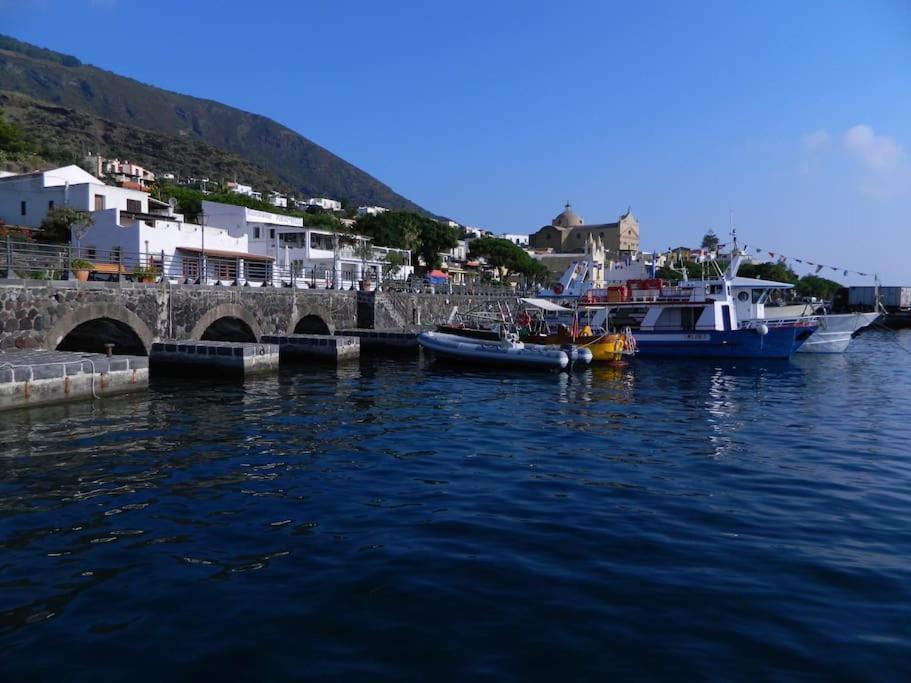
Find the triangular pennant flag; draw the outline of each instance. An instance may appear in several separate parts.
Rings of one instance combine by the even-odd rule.
[[[824,266],[822,265],[817,265],[816,268],[815,273],[817,273],[817,274],[822,270]]]
[[[806,261],[807,264],[812,266],[816,265],[815,263],[810,261]]]
[[[798,263],[802,263],[804,262],[800,259],[795,258],[794,260]]]
[[[843,272],[843,276],[847,277],[849,272],[848,270],[844,270]]]
[[[760,248],[756,248],[756,253],[761,253],[762,249]]]
[[[830,266],[830,267],[833,271],[837,271],[838,269],[838,268],[834,266]]]
[[[869,276],[868,275],[867,273],[859,272],[858,275],[865,277]]]
[[[770,257],[774,258],[777,255],[774,252],[770,251],[768,253]]]

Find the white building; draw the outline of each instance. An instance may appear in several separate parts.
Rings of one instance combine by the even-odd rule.
[[[252,196],[253,192],[252,186],[250,186],[231,181],[227,183],[227,187],[230,192],[246,196]]]
[[[462,229],[464,229],[469,239],[475,239],[480,238],[486,236],[492,236],[493,233],[491,231],[475,227],[466,226]]]
[[[389,211],[389,209],[383,207],[377,206],[360,206],[357,210],[357,215],[360,216],[371,215],[376,216],[385,213]]]
[[[327,211],[341,211],[342,206],[340,201],[327,198],[311,198],[307,200],[306,205],[312,207],[317,207]]]
[[[352,288],[369,273],[376,283],[382,281],[392,261],[400,261],[393,278],[405,280],[413,271],[410,251],[369,246],[369,238],[355,235],[342,235],[327,229],[304,226],[302,218],[256,210],[244,207],[204,201],[203,210],[206,225],[218,225],[233,234],[245,233],[248,239],[249,251],[273,258],[284,281],[292,279],[300,285],[321,286],[334,286],[339,282],[339,288]]]
[[[71,165],[51,170],[8,176],[0,178],[0,218],[8,224],[38,229],[50,208],[68,206],[81,211],[103,211],[115,208],[140,213],[148,212],[148,193],[138,190],[107,185],[78,166]]]
[[[155,174],[136,164],[116,159],[109,159],[99,156],[92,156],[88,158],[92,164],[95,175],[99,177],[106,177],[124,188],[147,190],[155,180]]]
[[[273,192],[268,195],[268,203],[274,206],[281,208],[288,208],[288,198],[278,193]]]
[[[505,233],[497,236],[498,238],[507,240],[515,244],[524,248],[528,248],[529,244],[529,235],[525,234],[513,234]]]

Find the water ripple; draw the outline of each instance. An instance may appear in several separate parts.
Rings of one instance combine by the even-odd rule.
[[[641,362],[569,373],[524,374],[477,372],[403,360],[302,368],[239,385],[156,384],[146,396],[5,414],[0,422],[0,671],[2,680],[196,679],[215,676],[269,680],[382,678],[592,680],[613,677],[656,679],[907,679],[911,674],[911,529],[906,522],[910,504],[911,370],[886,333],[870,333],[840,357],[797,357],[792,363]]]

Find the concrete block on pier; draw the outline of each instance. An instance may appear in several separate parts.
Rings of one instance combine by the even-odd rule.
[[[416,328],[410,329],[399,328],[387,330],[379,329],[350,329],[337,331],[335,334],[358,338],[362,349],[366,351],[375,351],[380,352],[399,351],[416,352],[419,348],[417,337],[420,330]]]
[[[361,345],[358,338],[350,336],[337,336],[306,334],[292,334],[290,335],[264,335],[262,338],[264,342],[275,345],[280,349],[281,357],[290,360],[309,358],[317,358],[326,360],[341,361],[359,358]]]
[[[4,410],[77,400],[105,397],[114,394],[143,390],[148,386],[149,368],[148,358],[137,356],[120,356],[108,357],[104,355],[78,352],[48,351],[33,350],[0,353],[0,411]]]
[[[279,359],[278,347],[268,343],[205,341],[167,341],[153,343],[150,358],[152,372],[191,372],[195,374],[209,375],[214,378],[243,376],[277,370]]]

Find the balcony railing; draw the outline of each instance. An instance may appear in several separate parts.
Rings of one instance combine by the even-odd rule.
[[[299,263],[282,264],[260,258],[250,259],[219,254],[202,257],[197,251],[173,254],[161,252],[129,252],[117,249],[104,249],[14,240],[9,237],[0,243],[0,280],[92,281],[178,284],[182,285],[295,287],[301,289],[333,289],[354,290],[360,286],[355,274],[346,267],[338,284],[332,268],[305,266]],[[371,278],[372,285],[385,290],[436,294],[440,295],[461,294],[513,297],[532,293],[528,289],[481,285],[425,284],[419,276],[407,276],[401,273],[385,273],[381,281]]]

